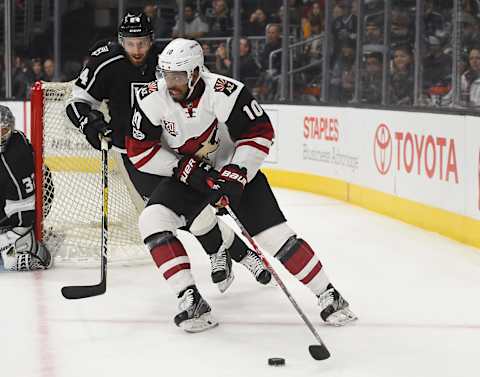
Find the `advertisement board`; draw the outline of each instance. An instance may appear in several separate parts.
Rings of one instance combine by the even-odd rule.
[[[366,109],[307,106],[267,105],[269,114],[276,110],[276,128],[279,150],[277,163],[269,167],[294,172],[311,174],[337,179],[444,210],[480,219],[480,210],[475,213],[473,204],[468,202],[478,201],[476,209],[480,208],[479,176],[480,168],[480,127],[475,127],[476,118],[457,115],[390,111]]]

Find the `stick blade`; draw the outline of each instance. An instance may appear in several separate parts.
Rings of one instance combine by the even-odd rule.
[[[62,295],[67,299],[78,299],[96,296],[100,295],[105,293],[106,289],[106,284],[100,284],[89,286],[66,286],[61,289]]]
[[[309,347],[309,351],[312,357],[316,360],[324,360],[329,358],[330,357],[330,353],[326,347],[326,346],[322,344],[323,345],[310,345]]]

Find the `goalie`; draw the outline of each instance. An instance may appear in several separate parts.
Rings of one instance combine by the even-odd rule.
[[[52,261],[51,255],[44,245],[36,240],[33,229],[35,214],[35,196],[33,151],[31,145],[22,132],[15,130],[15,118],[8,107],[0,105],[0,262],[5,270],[14,271],[25,271],[50,268]]]

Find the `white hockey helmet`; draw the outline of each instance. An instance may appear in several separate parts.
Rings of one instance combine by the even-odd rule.
[[[10,109],[6,106],[0,105],[0,153],[5,152],[7,147],[8,142],[15,128],[15,119],[13,114]]]
[[[203,50],[199,43],[193,40],[178,38],[173,40],[166,46],[158,57],[157,73],[163,78],[164,73],[169,71],[174,72],[179,71],[187,73],[188,86],[191,92],[196,83],[192,78],[194,72],[198,67],[200,76],[204,69],[204,59]]]

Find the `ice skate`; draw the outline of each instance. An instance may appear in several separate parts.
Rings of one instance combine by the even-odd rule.
[[[318,296],[319,300],[318,303],[320,307],[320,315],[323,320],[327,324],[335,326],[342,326],[357,319],[356,315],[349,309],[349,304],[331,284],[329,284],[324,292]]]
[[[222,246],[219,251],[215,254],[210,255],[211,267],[212,269],[211,274],[212,280],[217,286],[220,292],[223,293],[227,290],[232,283],[234,278],[234,274],[233,274],[231,257],[227,250]]]
[[[209,305],[202,297],[195,286],[191,286],[180,293],[178,306],[180,311],[174,318],[175,324],[186,332],[193,333],[201,332],[217,326],[218,323],[211,314],[211,309]]]
[[[271,273],[267,268],[260,257],[256,253],[251,250],[248,250],[246,255],[239,263],[246,267],[253,275],[258,282],[264,285],[266,285],[270,283],[272,279]]]

